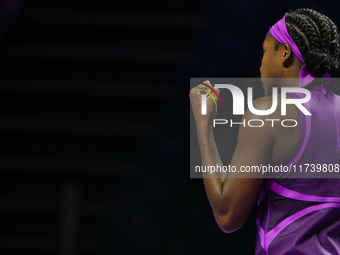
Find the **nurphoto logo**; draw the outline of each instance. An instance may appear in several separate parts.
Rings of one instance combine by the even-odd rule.
[[[293,87],[281,87],[281,115],[284,116],[286,115],[286,110],[287,104],[293,104],[305,115],[312,115],[303,105],[303,103],[307,103],[311,98],[311,94],[309,90],[303,88]],[[216,95],[220,102],[222,107],[222,102],[220,97],[215,89],[227,89],[231,92],[233,100],[233,115],[244,115],[245,109],[244,105],[245,99],[244,95],[241,89],[235,85],[229,84],[215,84],[214,87],[204,83],[199,83],[211,89],[212,92]],[[253,103],[253,87],[247,87],[247,103],[249,111],[255,115],[264,116],[272,114],[277,109],[278,101],[278,88],[273,86],[272,90],[272,105],[270,109],[264,110],[259,110],[254,108]],[[207,112],[207,95],[209,95],[213,100],[217,107],[217,104],[215,99],[211,93],[206,89],[201,88],[197,87],[207,93],[201,94],[201,114],[206,116]],[[243,126],[247,125],[245,121],[241,122],[233,122],[232,120],[228,121],[227,119],[214,119],[213,124],[214,128],[216,124],[225,124],[230,123],[231,128],[233,124],[242,124]],[[264,125],[264,121],[259,119],[252,119],[247,121],[248,126],[253,127],[261,127]],[[292,119],[285,119],[280,121],[283,127],[294,127],[298,124],[296,120]],[[302,98],[287,98],[287,93],[300,93],[305,96]],[[265,121],[271,122],[272,127],[274,127],[274,122],[281,120],[277,119],[266,119]],[[289,122],[293,122],[293,125],[288,125]]]

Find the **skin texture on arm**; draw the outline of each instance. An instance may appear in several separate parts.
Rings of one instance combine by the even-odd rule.
[[[288,129],[278,124],[283,119],[290,119],[299,120],[299,109],[294,105],[287,105],[287,116],[281,116],[281,100],[278,96],[278,108],[269,116],[257,116],[247,110],[242,120],[259,119],[265,123],[262,127],[258,128],[240,125],[237,145],[230,164],[240,170],[241,166],[279,165],[287,162],[293,153],[298,143],[300,132],[300,125]],[[222,230],[228,233],[235,231],[243,225],[257,199],[263,180],[259,178],[230,178],[233,173],[228,173],[226,177],[220,173],[204,173],[204,183],[207,195],[213,211],[215,219]],[[207,94],[207,115],[201,115],[201,94],[206,93],[196,87],[192,89],[189,95],[196,122],[202,161],[202,166],[223,166],[214,139],[212,123],[217,111],[212,98]],[[288,44],[276,46],[277,41],[268,33],[263,43],[263,56],[260,70],[262,78],[298,78],[301,67],[301,63],[293,53]],[[293,79],[287,80],[280,79],[285,83],[272,84],[272,80],[263,79],[263,85],[266,97],[254,100],[253,105],[255,109],[262,110],[270,109],[272,104],[271,92],[273,87],[300,87]],[[280,121],[274,125],[265,119],[276,119]],[[202,84],[197,86],[212,91]],[[208,80],[203,83],[210,85]]]
[[[248,109],[241,120],[246,122],[251,119],[261,119],[265,124],[260,128],[240,125],[237,145],[230,164],[240,170],[242,166],[256,166],[281,163],[285,161],[295,148],[296,142],[284,143],[287,139],[291,141],[298,141],[299,132],[299,126],[291,129],[284,129],[277,121],[273,128],[272,121],[266,121],[266,119],[275,119],[282,120],[281,109],[279,106],[273,114],[266,116],[253,115]],[[260,178],[233,178],[234,173],[227,173],[226,177],[220,173],[204,173],[204,183],[207,195],[217,223],[224,232],[229,233],[233,232],[240,228],[246,220],[257,199],[263,180]],[[203,166],[208,166],[223,165],[222,163],[215,143],[212,124],[212,120],[216,113],[216,109],[212,99],[207,97],[207,109],[210,109],[206,116],[202,116],[198,110],[201,107],[193,108],[197,125],[198,136]],[[254,108],[261,110],[265,110],[270,108],[272,104],[272,96],[257,99],[253,102]],[[190,94],[190,98],[193,105],[199,104],[201,91],[195,87]],[[293,106],[288,108],[288,115],[283,118],[298,118],[298,110]],[[280,99],[277,104],[280,105]],[[250,173],[246,173],[250,177]]]

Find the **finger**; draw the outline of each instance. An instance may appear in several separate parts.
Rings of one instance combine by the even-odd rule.
[[[211,88],[211,85],[209,81],[210,80],[207,80],[203,82],[197,82],[198,86],[196,87],[202,87],[200,88],[208,89],[210,85]]]
[[[203,84],[207,86],[211,86],[210,82],[211,81],[207,80],[202,83]]]
[[[210,82],[207,80],[206,81],[199,83],[201,82],[197,82],[198,85],[195,87],[199,90],[198,95],[205,94],[207,93],[208,95],[207,95],[209,98],[209,95],[206,91],[212,92],[210,88],[209,89],[210,85],[209,86]],[[202,90],[203,89],[205,90]]]
[[[206,92],[205,88],[200,87],[196,87],[197,91],[198,91],[197,94],[199,95],[206,94]]]
[[[220,96],[219,98],[220,90],[216,88],[213,88],[208,80],[207,80],[202,83],[200,84],[205,84],[203,85],[207,87],[206,90],[210,92],[211,92],[211,94],[215,96],[216,95],[215,99],[217,100],[217,98],[222,106],[222,102]],[[200,87],[200,86],[201,85],[197,86]]]
[[[193,95],[201,96],[202,94],[207,93],[199,89],[200,87],[198,86],[196,87],[195,87],[190,90],[189,97]],[[203,84],[202,87],[204,87]]]
[[[216,107],[217,107],[217,105],[216,101],[214,97],[214,95],[210,94],[212,93],[207,90],[203,88],[197,88],[204,91],[209,95],[210,95],[210,99],[211,97],[214,102]],[[208,96],[207,97],[208,99]]]
[[[194,89],[198,90],[195,92],[197,96],[198,94],[199,96],[203,94],[206,94],[207,89],[205,85],[202,83],[199,84],[199,85],[194,88],[193,87],[193,91]]]
[[[215,89],[214,89],[209,81],[210,80],[207,80],[201,83],[199,83],[198,87],[203,87],[199,85],[201,85],[206,86],[202,88],[204,88],[210,92],[214,92],[215,94]]]

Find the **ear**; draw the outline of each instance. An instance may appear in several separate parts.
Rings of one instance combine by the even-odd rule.
[[[291,65],[293,61],[293,55],[294,55],[289,44],[284,44],[282,48],[282,63],[284,67],[287,67]]]

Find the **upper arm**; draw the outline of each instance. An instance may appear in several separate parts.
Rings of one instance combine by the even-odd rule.
[[[252,114],[248,109],[243,117],[242,122],[245,121],[246,126],[240,125],[237,146],[231,161],[230,165],[235,166],[237,171],[246,166],[257,166],[269,164],[270,155],[276,138],[276,133],[275,128],[271,127],[271,122],[266,121],[264,120],[271,117],[265,116],[259,116]],[[223,200],[221,204],[228,205],[219,211],[214,212],[216,220],[222,229],[226,232],[231,232],[236,230],[243,225],[256,201],[263,182],[263,178],[252,178],[248,174],[247,178],[230,178],[232,175],[227,176],[223,185],[223,191],[221,199]],[[268,98],[262,98],[254,101],[253,103],[255,108],[258,109],[270,108],[268,104],[272,105]],[[265,124],[261,127],[251,127],[246,124],[251,119],[261,119]]]

